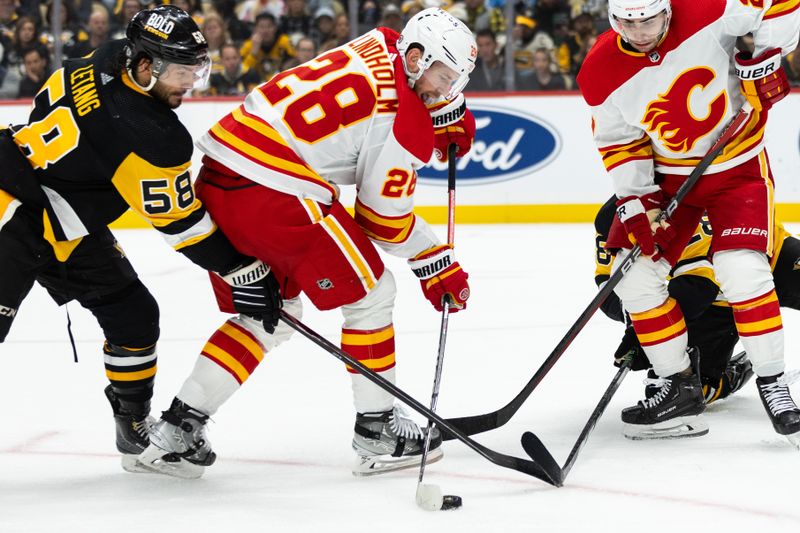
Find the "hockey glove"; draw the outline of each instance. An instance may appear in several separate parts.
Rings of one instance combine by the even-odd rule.
[[[452,313],[466,308],[466,302],[470,294],[467,274],[454,259],[453,248],[449,245],[440,245],[426,250],[408,261],[409,265],[414,273],[420,280],[423,293],[437,311],[442,311],[444,295],[449,295]]]
[[[740,52],[736,54],[735,59],[736,72],[740,80],[740,86],[743,93],[754,109],[760,112],[769,110],[773,104],[784,98],[789,93],[789,83],[785,72],[781,65],[781,49],[777,48],[768,50],[753,59],[751,52]]]
[[[237,312],[261,321],[265,330],[271,334],[275,331],[280,315],[280,310],[283,304],[280,292],[280,287],[269,266],[257,259],[246,257],[238,265],[226,273],[220,273],[221,278],[231,286],[233,306]]]
[[[664,221],[660,225],[655,222],[661,212],[661,207],[664,201],[663,193],[658,191],[641,197],[631,196],[620,199],[617,203],[617,214],[625,229],[632,244],[639,244],[644,256],[652,256],[652,261],[658,261],[662,257],[656,246],[663,250],[665,250],[675,235],[674,229]]]
[[[476,126],[474,117],[466,106],[463,95],[459,94],[454,100],[431,109],[431,114],[434,130],[434,152],[438,160],[444,162],[448,160],[448,146],[455,143],[458,147],[456,157],[462,157],[468,153],[471,148],[475,136]]]

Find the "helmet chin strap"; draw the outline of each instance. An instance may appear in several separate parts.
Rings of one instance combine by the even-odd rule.
[[[151,75],[150,81],[147,86],[143,86],[139,84],[130,68],[126,68],[126,70],[132,83],[145,92],[149,92],[155,85],[157,81],[157,76]]]
[[[132,82],[138,87],[146,92],[148,92],[154,87],[158,80],[158,76],[161,72],[164,65],[162,60],[159,58],[155,58],[151,60],[151,73],[150,80],[147,86],[143,86],[138,83],[130,68],[130,59],[128,65],[126,68],[128,74]]]

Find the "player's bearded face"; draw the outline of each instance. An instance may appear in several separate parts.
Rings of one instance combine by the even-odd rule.
[[[150,91],[150,94],[160,101],[167,105],[173,109],[180,106],[184,95],[187,91],[187,89],[171,86],[164,83],[159,80]]]
[[[435,61],[423,74],[416,82],[413,89],[426,105],[431,105],[450,94],[460,77],[457,72],[448,67],[441,62]]]
[[[628,20],[624,19],[615,19],[618,25],[623,38],[638,51],[645,53],[650,51],[658,45],[659,41],[666,31],[669,20],[666,13],[663,12],[648,18]]]

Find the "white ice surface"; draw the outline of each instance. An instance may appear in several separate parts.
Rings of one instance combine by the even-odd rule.
[[[0,434],[0,532],[216,532],[285,531],[334,532],[501,531],[784,532],[800,532],[800,453],[772,431],[752,383],[741,393],[708,409],[709,435],[681,441],[633,442],[622,438],[619,411],[640,398],[642,373],[629,374],[561,489],[488,462],[457,441],[445,443],[445,459],[427,468],[425,480],[465,499],[459,511],[430,513],[415,506],[416,469],[363,479],[350,474],[353,414],[348,376],[338,361],[299,335],[267,357],[246,385],[217,413],[209,434],[219,458],[200,481],[123,473],[114,447],[112,414],[103,394],[102,335],[92,316],[74,303],[69,308],[81,363],[74,365],[67,338],[65,313],[37,286],[22,306],[7,342],[0,346],[2,415]],[[457,256],[469,274],[473,292],[468,311],[451,316],[438,413],[447,417],[485,413],[504,405],[522,388],[594,295],[591,225],[460,226],[456,230]],[[598,313],[508,425],[476,438],[494,450],[525,457],[518,440],[525,430],[535,430],[561,463],[615,371],[610,359],[621,335],[621,327]],[[154,413],[165,409],[189,372],[204,341],[225,318],[216,309],[205,273],[171,250],[154,231],[118,231],[118,237],[145,282],[161,304],[162,318]],[[440,318],[425,300],[403,261],[387,258],[400,286],[395,317],[399,385],[425,404],[429,403]],[[307,304],[304,322],[338,344],[339,312],[319,313]],[[798,367],[798,313],[784,312],[788,368]]]

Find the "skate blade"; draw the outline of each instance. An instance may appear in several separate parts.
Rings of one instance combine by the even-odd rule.
[[[205,466],[195,464],[180,458],[171,458],[169,454],[162,449],[152,444],[151,444],[138,456],[137,463],[146,471],[152,473],[157,473],[184,479],[195,479],[199,478],[204,474]]]
[[[133,473],[159,473],[140,461],[138,455],[128,454],[123,454],[121,457],[121,466],[126,472]]]
[[[800,432],[796,432],[796,433],[785,435],[785,437],[789,442],[791,444],[797,449],[800,451]]]
[[[409,456],[396,458],[388,455],[381,456],[358,456],[352,470],[353,475],[359,477],[364,477],[382,474],[395,471],[419,466],[421,462],[421,455]],[[439,448],[428,452],[426,464],[427,465],[440,461],[443,456],[443,451]]]
[[[644,440],[675,439],[695,437],[703,436],[709,432],[708,426],[700,414],[696,416],[689,416],[679,417],[652,425],[646,425],[624,424],[623,431],[623,435],[630,440]]]

